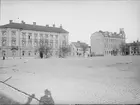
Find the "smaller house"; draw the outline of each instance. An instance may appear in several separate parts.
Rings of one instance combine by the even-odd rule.
[[[88,46],[88,44],[78,41],[77,42],[73,42],[70,44],[71,50],[71,56],[90,56],[90,46]],[[83,46],[85,50],[85,54],[83,48]]]
[[[132,43],[127,43],[128,46],[129,44],[129,54],[132,55],[140,55],[140,43],[137,39],[136,43],[135,41]]]

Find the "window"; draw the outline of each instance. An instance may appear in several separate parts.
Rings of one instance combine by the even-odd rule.
[[[66,39],[66,37],[67,36],[63,35],[63,38]]]
[[[48,34],[45,34],[45,38],[48,38]]]
[[[2,40],[2,46],[6,46],[6,40]]]
[[[55,35],[55,38],[58,39],[58,35]]]
[[[50,47],[53,47],[53,40],[50,40]]]
[[[25,46],[26,44],[24,40],[22,40],[22,46]]]
[[[16,44],[16,40],[12,40],[12,46],[15,46]]]
[[[7,42],[6,38],[7,37],[2,37],[2,46],[6,46],[6,40]]]
[[[38,41],[37,40],[34,42],[34,46],[37,46],[38,45]]]
[[[43,34],[40,34],[40,39],[43,39]]]
[[[35,40],[36,39],[37,39],[38,34],[36,32],[34,35]]]
[[[32,44],[32,41],[30,40],[29,39],[28,43],[31,47]]]
[[[16,36],[16,31],[11,31],[11,35],[14,36]]]
[[[5,36],[6,36],[6,31],[2,31],[2,35]]]
[[[58,40],[55,40],[55,47],[58,48]]]
[[[62,45],[65,46],[66,46],[66,42],[67,41],[63,40]]]
[[[22,56],[24,56],[25,52],[26,51],[22,51]]]
[[[47,46],[49,42],[48,39],[45,39],[45,43]]]
[[[29,57],[31,55],[31,51],[29,51],[28,53]]]
[[[31,39],[32,33],[29,33],[28,35],[28,39]]]
[[[26,38],[26,33],[24,32],[22,32],[22,38]]]
[[[50,37],[53,38],[53,35],[51,33]]]

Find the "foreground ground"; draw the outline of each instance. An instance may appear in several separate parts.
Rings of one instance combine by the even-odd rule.
[[[4,80],[11,76],[12,77],[7,83],[18,88],[19,89],[24,91],[30,94],[35,93],[36,97],[39,98],[44,95],[44,90],[48,88],[51,92],[54,99],[55,103],[61,104],[66,103],[84,103],[92,104],[99,103],[121,103],[125,104],[132,103],[140,103],[140,65],[140,56],[128,56],[120,57],[122,56],[116,57],[104,57],[82,58],[67,58],[63,59],[59,58],[41,59],[32,59],[28,58],[28,62],[26,59],[20,59],[0,61],[0,80]],[[27,99],[27,96],[12,89],[0,83],[0,92],[4,93],[11,97],[18,102],[25,103]],[[38,103],[35,99],[32,103]]]

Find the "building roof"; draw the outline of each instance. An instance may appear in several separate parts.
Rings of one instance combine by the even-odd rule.
[[[88,44],[87,44],[83,42],[77,41],[78,42],[74,42],[70,43],[72,44],[77,48],[82,48],[82,45],[84,45],[88,47],[89,47]]]
[[[123,38],[125,37],[120,34],[115,32],[114,33],[112,32],[104,31],[100,30],[97,32],[94,33],[101,33],[104,37],[117,38]]]
[[[77,48],[81,48],[80,43],[74,42],[70,43],[72,44]]]
[[[5,25],[1,25],[0,28],[11,28],[16,29],[29,30],[37,31],[48,32],[62,33],[70,33],[62,28],[55,27],[43,26],[30,24],[20,23],[15,23],[13,22]]]

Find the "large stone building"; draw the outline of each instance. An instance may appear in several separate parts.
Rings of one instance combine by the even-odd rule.
[[[106,31],[107,32],[100,31],[93,33],[90,38],[91,44],[91,53],[95,55],[113,55],[114,50],[115,52],[119,52],[119,48],[122,43],[125,43],[125,33],[123,28],[121,28],[119,33],[114,32],[114,33]]]
[[[0,26],[0,56],[6,55],[4,56],[9,57],[16,56],[20,57],[25,56],[34,56],[37,54],[36,49],[41,45],[46,45],[52,48],[52,55],[58,55],[59,51],[58,52],[59,47],[65,46],[68,45],[68,36],[69,32],[68,32],[61,27],[63,26],[57,27],[56,28],[54,24],[52,27],[51,27],[47,25],[45,26],[36,25],[36,22],[33,22],[33,24],[27,24],[23,21],[20,23],[16,23],[11,20],[10,19],[9,24],[3,25]]]

